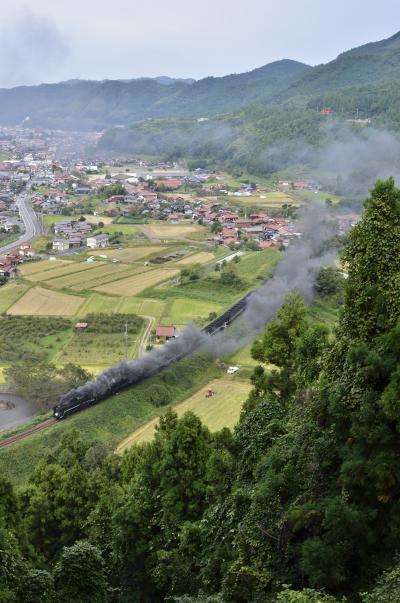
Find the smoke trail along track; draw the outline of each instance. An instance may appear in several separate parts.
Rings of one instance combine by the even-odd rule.
[[[94,380],[69,392],[60,398],[58,409],[69,409],[73,412],[90,405],[155,374],[181,359],[191,355],[196,351],[205,351],[216,357],[231,353],[248,343],[261,332],[265,325],[275,314],[289,291],[297,288],[308,302],[312,299],[315,276],[322,266],[330,262],[336,254],[324,252],[324,242],[335,232],[326,220],[328,214],[325,208],[313,206],[304,211],[301,230],[304,234],[304,239],[290,246],[271,278],[258,289],[245,297],[209,325],[202,331],[194,327],[188,327],[177,340],[172,340],[160,349],[152,351],[139,360],[123,362],[106,370]],[[235,329],[227,334],[224,329],[225,323],[229,324],[235,320]]]

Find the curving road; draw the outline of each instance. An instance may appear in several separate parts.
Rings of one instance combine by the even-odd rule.
[[[20,217],[24,223],[25,231],[16,241],[0,248],[0,254],[8,252],[18,247],[22,244],[30,241],[42,234],[43,230],[42,223],[34,211],[33,208],[30,195],[25,191],[16,198],[16,204],[19,210]]]

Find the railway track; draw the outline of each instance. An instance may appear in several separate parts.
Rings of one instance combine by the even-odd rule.
[[[34,434],[44,430],[57,423],[56,419],[51,418],[23,432],[16,434],[5,439],[0,441],[0,448],[4,448],[14,443],[24,439]]]

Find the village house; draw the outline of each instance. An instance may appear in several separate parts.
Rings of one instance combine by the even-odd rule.
[[[86,241],[87,247],[94,249],[99,248],[104,248],[109,246],[109,239],[108,235],[103,233],[104,234],[93,235],[95,236],[88,237]]]
[[[69,250],[70,245],[69,244],[69,240],[67,239],[57,239],[53,240],[52,245],[53,250],[60,253],[60,252],[64,252]]]
[[[156,331],[156,336],[158,341],[160,342],[164,342],[176,337],[176,329],[174,326],[170,325],[171,326],[166,326],[158,325]]]

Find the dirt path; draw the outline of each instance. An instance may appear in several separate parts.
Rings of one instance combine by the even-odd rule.
[[[145,315],[141,316],[147,320],[148,320],[148,323],[143,334],[140,344],[139,343],[138,356],[139,358],[142,357],[146,350],[146,348],[149,338],[151,334],[151,331],[155,323],[155,318],[151,316],[143,316]]]

